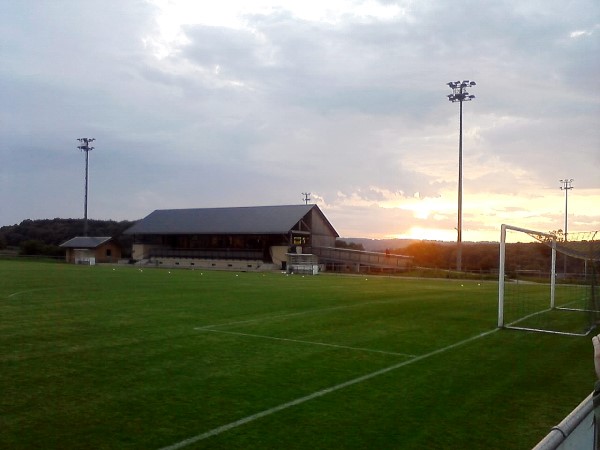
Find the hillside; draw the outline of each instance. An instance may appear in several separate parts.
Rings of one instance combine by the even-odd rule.
[[[417,240],[407,239],[381,239],[359,238],[341,238],[339,239],[345,241],[348,243],[353,243],[362,245],[365,251],[380,252],[384,252],[390,249],[401,249],[406,247],[415,242],[419,242]]]

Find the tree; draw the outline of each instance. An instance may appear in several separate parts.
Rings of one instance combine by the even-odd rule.
[[[38,240],[25,240],[20,243],[20,250],[18,254],[31,256],[36,255],[45,255],[48,250],[46,245],[42,242]]]
[[[55,219],[31,220],[27,219],[15,225],[0,227],[0,247],[19,247],[22,254],[60,254],[60,244],[74,237],[81,235],[83,230],[83,219],[67,219],[53,218]],[[123,236],[123,232],[135,223],[131,221],[89,220],[89,235],[113,237],[120,244],[124,251],[124,257],[133,242],[131,236]],[[41,248],[40,244],[47,246],[49,248]],[[36,241],[36,244],[28,241]]]
[[[397,249],[392,251],[393,253],[402,255],[413,256],[415,265],[423,267],[436,268],[449,268],[453,263],[453,253],[454,249],[452,245],[445,243],[429,241],[419,241],[413,243],[402,249]]]
[[[359,244],[351,242],[349,243],[343,240],[336,240],[335,245],[336,248],[341,248],[355,250],[363,251],[365,250],[363,244]]]

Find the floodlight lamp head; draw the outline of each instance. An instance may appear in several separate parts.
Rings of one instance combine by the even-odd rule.
[[[475,86],[476,84],[476,82],[475,81],[471,81],[470,84],[470,86]]]

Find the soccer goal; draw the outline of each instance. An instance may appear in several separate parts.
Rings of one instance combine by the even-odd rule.
[[[570,234],[568,240],[561,236],[503,224],[501,230],[499,264],[499,294],[498,327],[575,336],[588,335],[595,328],[600,316],[600,300],[598,292],[598,271],[600,264],[600,232],[594,232]]]

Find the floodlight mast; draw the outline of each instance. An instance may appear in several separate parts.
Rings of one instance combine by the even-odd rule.
[[[574,180],[565,178],[565,179],[558,180],[564,185],[559,188],[565,191],[565,207],[564,230],[564,241],[567,242],[568,240],[568,191],[574,188],[571,184]],[[564,263],[563,272],[566,276],[567,270],[567,257],[568,256],[564,255]]]
[[[463,102],[472,100],[476,97],[468,93],[467,88],[475,86],[477,82],[468,80],[464,80],[462,81],[450,82],[446,84],[452,89],[453,93],[446,96],[452,103],[459,102],[459,163],[458,186],[458,215],[457,238],[457,260],[456,265],[457,271],[462,271],[462,125],[463,121],[462,117],[463,113]]]
[[[302,194],[304,197],[304,201],[306,205],[308,205],[311,199],[310,198],[311,193],[309,192],[303,192]]]
[[[92,143],[96,138],[78,138],[77,140],[81,143],[77,148],[85,152],[85,184],[84,207],[84,228],[83,235],[87,237],[88,231],[88,216],[87,212],[88,198],[88,178],[89,156],[89,151],[95,149],[88,144]]]
[[[568,202],[568,191],[573,189],[572,182],[575,180],[571,179],[561,179],[560,182],[564,185],[559,188],[565,191],[565,208],[564,231],[564,237],[565,243],[568,239]]]

